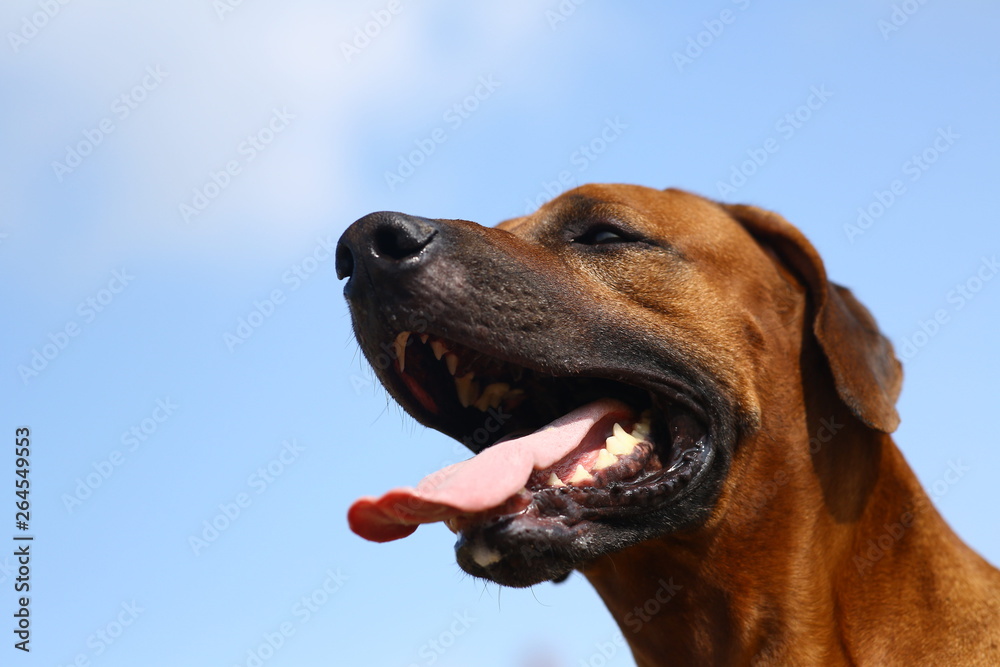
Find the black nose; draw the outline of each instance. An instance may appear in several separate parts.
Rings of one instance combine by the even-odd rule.
[[[357,263],[371,261],[389,270],[417,261],[422,251],[432,242],[438,231],[433,221],[427,219],[394,212],[381,212],[368,215],[353,223],[340,239],[336,253],[336,270],[339,279],[352,277]]]

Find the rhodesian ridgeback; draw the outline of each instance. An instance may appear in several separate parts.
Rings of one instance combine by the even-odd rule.
[[[354,531],[378,542],[404,537],[421,523],[443,521],[458,535],[457,561],[470,574],[510,586],[528,586],[580,570],[595,587],[617,621],[639,665],[1000,665],[1000,573],[962,542],[938,514],[890,436],[900,421],[894,404],[901,389],[901,365],[870,314],[847,290],[828,281],[822,260],[803,234],[777,214],[749,206],[719,204],[685,192],[620,185],[588,185],[565,193],[529,215],[489,228],[470,222],[375,212],[355,222],[339,241],[337,261],[358,342],[386,389],[416,420],[466,444],[477,455],[427,477],[419,485],[356,501],[347,515]]]

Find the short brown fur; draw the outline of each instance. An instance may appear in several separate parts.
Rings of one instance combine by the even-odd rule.
[[[631,295],[614,310],[622,318],[648,318],[648,307],[658,307],[665,321],[648,323],[654,336],[659,327],[683,325],[686,341],[710,373],[724,380],[751,423],[741,436],[723,492],[709,520],[701,528],[648,541],[589,563],[583,571],[615,616],[640,666],[673,664],[836,665],[1000,665],[1000,573],[965,545],[941,518],[889,435],[899,421],[894,405],[901,387],[901,367],[867,311],[847,290],[830,284],[817,252],[797,229],[776,214],[745,206],[720,206],[679,190],[662,192],[628,186],[583,186],[570,194],[601,200],[628,212],[628,222],[655,236],[679,240],[680,249],[700,273],[667,296],[650,287],[658,282],[641,263],[596,277],[590,289],[595,299],[609,299],[608,284]],[[635,609],[650,599],[666,579],[681,588],[649,621],[636,622]],[[533,239],[544,209],[533,215],[500,225],[520,238]],[[729,300],[703,289],[715,276],[726,276]],[[885,533],[892,542],[888,549],[869,550]],[[728,217],[732,223],[707,222],[709,218]],[[734,271],[740,276],[736,290],[731,287]]]

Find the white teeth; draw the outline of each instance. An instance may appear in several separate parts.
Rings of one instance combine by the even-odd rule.
[[[430,342],[431,348],[437,360],[440,360],[447,351],[447,347],[442,341],[438,340],[434,340]]]
[[[410,335],[410,332],[401,332],[396,338],[394,343],[396,355],[399,363],[400,371],[405,370],[405,350],[408,339]]]
[[[481,567],[486,567],[502,560],[502,554],[494,549],[487,547],[478,541],[472,546],[471,555],[475,563]]]
[[[625,442],[614,436],[612,436],[606,439],[605,448],[608,452],[616,456],[626,456],[632,453],[635,447],[634,443]]]
[[[618,461],[618,457],[611,453],[606,449],[601,449],[593,467],[594,470],[602,470],[616,464]]]
[[[565,482],[570,485],[577,485],[586,482],[593,482],[593,476],[579,463],[572,476]]]
[[[634,425],[632,432],[633,436],[640,439],[644,439],[650,435],[650,425],[651,415],[649,409],[642,414],[639,422]]]
[[[490,407],[494,408],[499,406],[504,397],[510,391],[510,385],[506,383],[492,383],[484,389],[482,394],[475,402],[475,407],[481,411],[485,412]]]
[[[444,521],[445,524],[451,532],[457,534],[458,530],[456,517],[452,517]]]
[[[638,443],[638,439],[634,437],[623,429],[619,423],[615,423],[613,426],[613,435],[624,442]]]
[[[617,422],[613,427],[613,435],[607,438],[605,444],[606,450],[611,454],[618,456],[626,456],[632,453],[639,441],[634,437],[626,432]]]
[[[458,365],[459,359],[456,354],[448,353],[445,356],[445,361],[448,369],[451,375],[455,375]]]
[[[553,472],[550,475],[547,481],[546,480],[546,485],[550,487],[563,487],[567,485]]]
[[[468,407],[474,403],[479,393],[478,383],[474,381],[474,374],[471,372],[459,378],[457,376],[454,380],[460,404],[464,407]]]
[[[649,434],[650,427],[648,414],[644,414],[641,421],[635,424],[631,434],[625,431],[623,427],[618,423],[613,424],[613,433],[610,437],[606,439],[606,448],[608,452],[617,456],[626,456],[632,453],[638,444],[647,438]]]

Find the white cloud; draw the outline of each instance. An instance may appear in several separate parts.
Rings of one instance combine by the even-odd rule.
[[[352,133],[379,117],[389,133],[423,127],[491,69],[533,57],[521,44],[524,33],[548,31],[543,9],[533,3],[429,8],[409,2],[349,63],[340,49],[386,5],[306,2],[271,5],[244,1],[221,21],[206,2],[140,4],[123,1],[67,5],[36,38],[2,66],[16,103],[0,113],[6,126],[19,128],[1,168],[8,210],[16,216],[3,231],[12,234],[7,244],[35,250],[14,256],[38,255],[43,246],[59,277],[141,256],[213,261],[232,267],[256,267],[259,253],[246,251],[252,243],[276,257],[295,253],[322,231],[341,228],[366,205],[360,199],[363,186],[355,165],[367,157]],[[60,183],[51,165],[104,119],[110,119],[116,128]],[[216,193],[211,177],[235,159],[241,167],[202,213],[185,225],[179,206],[194,204],[195,192]],[[249,135],[266,131],[274,109],[284,109],[295,117],[251,163],[242,149]],[[123,119],[113,111],[112,102],[148,79],[148,67],[166,75]],[[476,59],[456,59],[454,49],[440,38],[475,36]],[[29,2],[12,10],[11,24],[35,7]],[[72,242],[63,232],[72,227]]]

